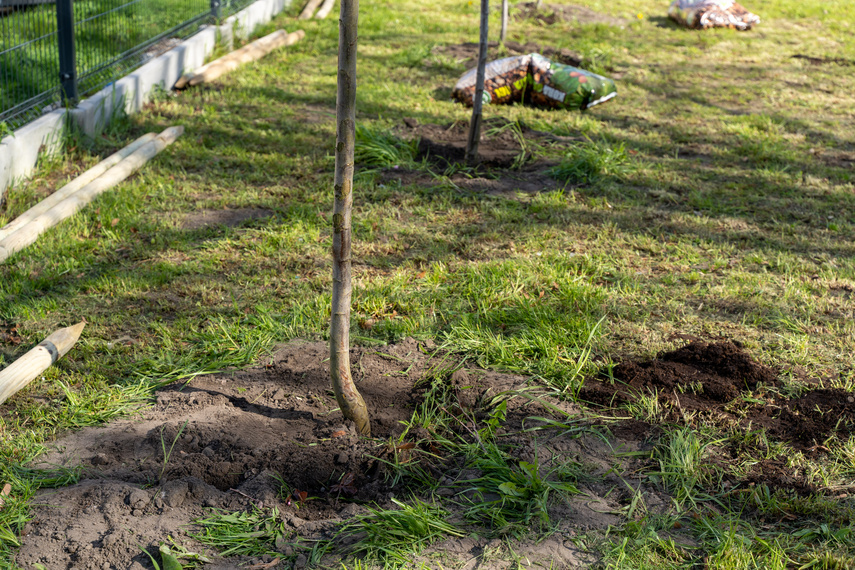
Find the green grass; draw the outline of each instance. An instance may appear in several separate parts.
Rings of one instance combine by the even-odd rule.
[[[562,182],[576,184],[586,184],[596,182],[604,178],[620,178],[631,172],[631,163],[623,143],[612,146],[604,142],[589,142],[573,146],[560,163],[549,171],[550,175]]]
[[[281,520],[276,509],[265,511],[254,507],[252,511],[234,513],[222,511],[215,511],[208,517],[195,521],[203,528],[203,532],[191,535],[203,544],[217,548],[221,556],[262,556],[268,554],[276,557],[280,557],[277,547],[278,543],[289,538],[290,533]]]
[[[445,520],[450,514],[439,506],[426,503],[414,497],[409,503],[391,499],[398,509],[369,509],[369,514],[357,516],[355,520],[344,527],[341,532],[345,536],[352,536],[358,539],[352,547],[352,553],[361,557],[368,563],[379,563],[385,568],[406,568],[421,551],[432,543],[447,537],[460,537],[466,534]]]
[[[411,168],[415,166],[415,159],[418,148],[418,140],[405,141],[382,128],[366,126],[359,124],[356,128],[355,162],[361,166],[378,167]]]
[[[737,338],[756,359],[780,370],[785,394],[798,394],[810,376],[852,392],[851,354],[855,351],[855,186],[853,178],[855,80],[846,65],[811,63],[794,55],[855,60],[855,5],[846,1],[769,0],[753,7],[764,21],[752,32],[682,30],[667,22],[664,4],[650,0],[593,0],[588,7],[632,21],[623,29],[600,25],[512,21],[509,39],[575,49],[618,82],[618,98],[586,113],[560,113],[517,106],[487,108],[487,117],[589,142],[521,141],[518,167],[530,168],[535,158],[557,175],[563,188],[537,194],[496,195],[463,190],[442,173],[400,176],[400,169],[420,167],[397,129],[405,117],[439,125],[468,120],[468,111],[447,100],[463,66],[431,47],[476,40],[477,4],[457,1],[384,3],[364,0],[360,20],[358,115],[361,162],[354,189],[354,340],[379,346],[411,336],[431,340],[475,364],[525,374],[573,399],[589,373],[627,358],[643,359],[685,343],[678,335]],[[137,175],[0,266],[0,322],[18,324],[24,343],[0,346],[0,367],[8,364],[57,328],[85,317],[89,323],[79,344],[43,376],[3,405],[0,464],[17,497],[0,511],[0,555],[8,562],[28,514],[28,501],[39,486],[72,481],[74,474],[36,474],[26,466],[56,434],[138,410],[159,383],[253,363],[277,342],[297,337],[325,339],[328,326],[337,29],[335,18],[302,22],[306,40],[220,79],[216,85],[163,97],[97,142],[78,139],[66,157],[46,162],[39,174],[10,193],[0,224],[12,219],[70,177],[143,132],[183,123],[187,134]],[[716,433],[703,417],[693,417],[670,431],[644,469],[646,481],[679,498],[686,517],[678,520],[694,547],[671,540],[674,520],[636,514],[597,544],[605,566],[617,568],[683,568],[708,562],[718,568],[789,567],[842,568],[855,556],[854,538],[841,532],[852,509],[850,493],[854,441],[832,438],[826,457],[795,453],[763,434]],[[803,470],[826,494],[730,493],[707,462],[722,437],[739,450],[721,468],[727,477],[739,477],[757,460],[787,457],[789,466]],[[485,469],[491,488],[539,489],[513,508],[539,522],[543,510],[528,499],[541,497],[550,467],[532,472],[497,448],[496,470]],[[413,420],[444,445],[461,446],[458,427],[441,411],[448,393],[437,388]],[[203,210],[264,207],[273,217],[232,227],[187,228],[182,222]],[[656,398],[644,396],[620,412],[657,421],[665,415]],[[400,464],[397,477],[423,490],[431,488],[415,464]],[[258,33],[294,27],[294,7]],[[456,175],[490,178],[494,172],[463,170]]]
[[[515,460],[494,443],[488,441],[467,450],[473,459],[473,465],[482,474],[475,479],[462,481],[474,495],[465,513],[467,519],[483,524],[492,534],[501,535],[527,536],[533,531],[548,531],[551,523],[548,510],[552,503],[565,499],[580,492],[575,485],[577,466],[566,463],[546,467],[536,456],[533,462]]]
[[[716,445],[720,441],[710,441],[702,442],[697,432],[685,427],[674,431],[661,439],[653,454],[655,460],[658,464],[659,471],[650,472],[650,476],[657,478],[681,505],[687,503],[697,507],[697,501],[705,499],[710,501],[711,497],[698,494],[699,489],[720,488],[720,475],[716,473],[715,467],[709,461],[710,455],[706,448]]]

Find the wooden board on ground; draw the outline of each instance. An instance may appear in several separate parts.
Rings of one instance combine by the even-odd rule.
[[[305,32],[300,30],[290,33],[284,30],[278,30],[226,55],[203,66],[192,73],[182,76],[175,85],[175,89],[181,89],[187,86],[194,86],[204,82],[209,82],[235,69],[241,65],[259,59],[278,48],[295,44],[305,37]]]

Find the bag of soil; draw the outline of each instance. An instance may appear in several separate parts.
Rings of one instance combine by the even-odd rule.
[[[531,54],[530,76],[531,80],[531,88],[524,93],[523,101],[534,106],[562,109],[578,109],[583,110],[610,100],[617,95],[614,81],[588,71],[552,61],[538,54]]]
[[[523,55],[501,59],[488,63],[485,67],[485,79],[483,104],[506,104],[522,101],[522,91],[528,86],[528,78],[531,55]],[[468,106],[472,106],[474,97],[477,67],[466,72],[457,83],[452,93],[452,98]]]
[[[614,81],[591,72],[551,61],[538,53],[501,59],[487,64],[485,71],[484,104],[506,104],[521,102],[540,107],[563,109],[585,109],[608,100],[617,95]],[[452,92],[452,98],[468,106],[472,106],[475,91],[476,69],[472,69],[462,76]]]
[[[668,13],[670,18],[687,27],[695,29],[704,29],[716,27],[730,28],[742,31],[747,30],[760,22],[760,18],[732,0],[674,0],[670,6]]]

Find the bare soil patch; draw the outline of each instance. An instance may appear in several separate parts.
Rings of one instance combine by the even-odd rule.
[[[423,124],[410,123],[409,138],[419,137],[418,160],[425,158],[432,164],[442,169],[464,161],[469,127],[467,122],[458,121],[447,125]],[[480,164],[487,167],[509,168],[516,162],[523,162],[522,156],[525,150],[517,135],[504,119],[486,120],[482,126],[482,133],[478,151]]]
[[[237,208],[235,209],[211,210],[204,210],[190,214],[182,221],[181,228],[187,230],[194,230],[218,226],[231,227],[237,227],[249,221],[265,219],[275,215],[271,210],[260,208]]]
[[[535,159],[527,146],[530,141],[549,143],[570,141],[570,137],[560,137],[531,129],[523,125],[517,125],[518,132],[504,119],[497,118],[486,120],[482,126],[482,135],[479,145],[479,161],[477,171],[458,172],[456,167],[464,164],[469,124],[460,121],[445,125],[421,124],[414,120],[406,120],[398,133],[405,139],[419,139],[417,160],[426,160],[434,173],[452,172],[446,179],[462,191],[503,196],[513,199],[518,193],[529,194],[558,189],[561,185],[553,178],[547,175],[547,170],[555,163],[540,159]],[[392,168],[381,173],[382,183],[396,182],[404,184],[417,184],[429,187],[438,184],[436,177],[422,170],[411,170]]]
[[[524,55],[532,53],[538,53],[555,61],[568,65],[579,67],[583,65],[584,59],[582,55],[567,48],[560,48],[538,44],[534,42],[528,42],[524,44],[510,41],[504,43],[504,51],[500,47],[500,42],[488,42],[488,61],[505,57]],[[468,69],[476,66],[479,52],[479,44],[472,42],[434,47],[434,53],[446,56],[461,63]]]
[[[597,560],[572,540],[579,534],[621,523],[620,514],[638,489],[648,513],[669,513],[674,507],[671,498],[642,474],[647,455],[662,432],[661,427],[634,420],[595,425],[573,404],[554,400],[510,399],[499,439],[515,461],[572,461],[583,469],[577,484],[580,494],[553,503],[548,510],[556,530],[540,541],[491,538],[488,530],[462,520],[462,504],[474,497],[464,482],[480,475],[470,464],[435,447],[432,434],[421,428],[401,437],[414,409],[425,400],[425,378],[434,378],[441,358],[412,338],[396,345],[352,350],[352,370],[372,414],[373,439],[360,439],[338,412],[329,386],[326,343],[295,341],[283,345],[255,369],[205,376],[163,387],[152,406],[133,418],[78,431],[60,440],[36,467],[69,467],[83,470],[79,484],[38,492],[32,520],[25,529],[16,563],[23,567],[139,570],[152,567],[140,547],[153,551],[169,538],[195,552],[205,552],[216,560],[206,568],[267,567],[306,568],[311,541],[333,540],[321,564],[334,568],[348,553],[349,541],[336,537],[340,527],[372,506],[393,508],[392,497],[407,501],[418,488],[390,478],[389,462],[436,456],[422,465],[439,484],[435,500],[451,511],[451,521],[473,534],[436,543],[423,553],[423,561],[442,560],[446,568],[472,564],[490,570],[509,567],[511,557],[500,555],[509,544],[533,563],[553,568],[588,567]],[[736,343],[694,343],[649,361],[620,363],[613,370],[614,380],[590,379],[583,389],[583,399],[611,405],[653,388],[674,415],[692,412],[727,415],[733,402],[750,389],[755,395],[776,382],[776,372],[754,361]],[[788,401],[779,398],[748,405],[748,417],[733,419],[766,426],[770,435],[807,449],[815,440],[833,432],[852,433],[855,405],[840,390],[820,389]],[[197,521],[216,512],[272,512],[286,531],[276,543],[277,556],[223,558],[191,537],[202,530]],[[444,355],[441,364],[456,369],[445,381],[455,397],[448,412],[459,419],[459,436],[464,437],[491,413],[497,395],[528,386],[527,378],[469,367]],[[781,461],[766,460],[756,465],[742,481],[730,481],[734,488],[760,484],[806,492],[815,490]],[[547,428],[535,417],[551,417],[576,426],[577,430]],[[672,539],[690,545],[691,539],[675,529]],[[723,449],[713,462],[728,462],[730,451]],[[522,431],[535,425],[545,428],[536,432]]]
[[[826,450],[821,444],[833,434],[845,439],[855,432],[855,397],[845,390],[830,388],[813,389],[796,398],[784,398],[778,391],[766,389],[778,386],[777,372],[753,360],[738,344],[728,341],[710,343],[697,341],[676,350],[662,353],[652,360],[640,362],[622,362],[613,367],[610,378],[590,378],[579,393],[582,400],[601,406],[610,407],[636,400],[640,396],[657,398],[668,420],[677,422],[696,415],[725,427],[737,426],[745,430],[765,430],[770,439],[783,442],[809,453],[819,453]],[[782,474],[781,466],[774,462],[764,462],[764,466],[753,469],[750,481],[765,482],[773,486],[794,487],[811,490],[798,474]]]
[[[134,418],[82,430],[57,441],[52,452],[40,460],[39,467],[61,466],[82,468],[82,481],[67,487],[40,491],[34,502],[34,515],[23,534],[17,563],[27,569],[38,563],[50,568],[139,570],[152,567],[140,547],[153,551],[170,537],[192,550],[217,555],[187,535],[201,530],[194,521],[217,510],[246,511],[276,508],[289,533],[280,543],[281,561],[270,568],[305,567],[305,540],[329,538],[339,526],[372,505],[392,508],[391,497],[410,498],[404,484],[392,485],[384,461],[403,453],[434,453],[427,433],[413,433],[400,445],[397,439],[425,391],[417,384],[436,363],[418,342],[409,339],[397,345],[352,350],[352,370],[372,414],[373,440],[360,439],[342,419],[329,388],[326,344],[295,341],[281,347],[263,365],[245,371],[200,377],[160,389],[154,405]],[[615,464],[614,450],[635,451],[645,444],[638,430],[628,439],[547,431],[536,446],[532,435],[519,431],[526,416],[552,413],[522,397],[509,402],[503,443],[521,460],[555,456],[579,461],[591,475],[579,488],[584,493],[555,504],[550,511],[559,528],[542,543],[516,543],[515,550],[554,568],[567,568],[592,559],[570,540],[577,532],[616,524],[623,494],[609,490],[621,485],[611,469]],[[500,392],[525,386],[526,378],[477,369],[460,369],[448,379],[457,395],[456,415],[484,418],[486,401]],[[504,544],[480,534],[441,542],[431,549],[456,565],[480,559],[479,568],[504,568],[509,564],[501,557],[490,562],[483,557]],[[439,492],[452,512],[462,490],[458,484],[474,473],[459,458],[445,457],[428,469],[442,483]],[[206,567],[227,568],[272,562],[271,556],[264,558],[237,557]],[[326,558],[332,565],[347,552],[340,544]],[[351,481],[346,490],[334,489],[344,478]],[[577,410],[571,405],[555,402],[569,414]],[[283,490],[283,480],[292,491]]]
[[[543,24],[550,25],[560,22],[574,22],[578,24],[602,24],[621,27],[629,24],[628,20],[611,16],[597,12],[584,6],[557,4],[543,4],[538,10],[536,2],[528,2],[515,5],[515,18],[520,19],[533,19]]]

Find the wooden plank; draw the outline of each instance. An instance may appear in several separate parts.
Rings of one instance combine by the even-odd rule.
[[[335,0],[324,0],[324,1],[320,8],[315,16],[316,19],[323,19],[327,17],[331,11],[335,4]]]
[[[310,19],[320,4],[322,0],[309,0],[301,13],[297,18],[301,20]]]

